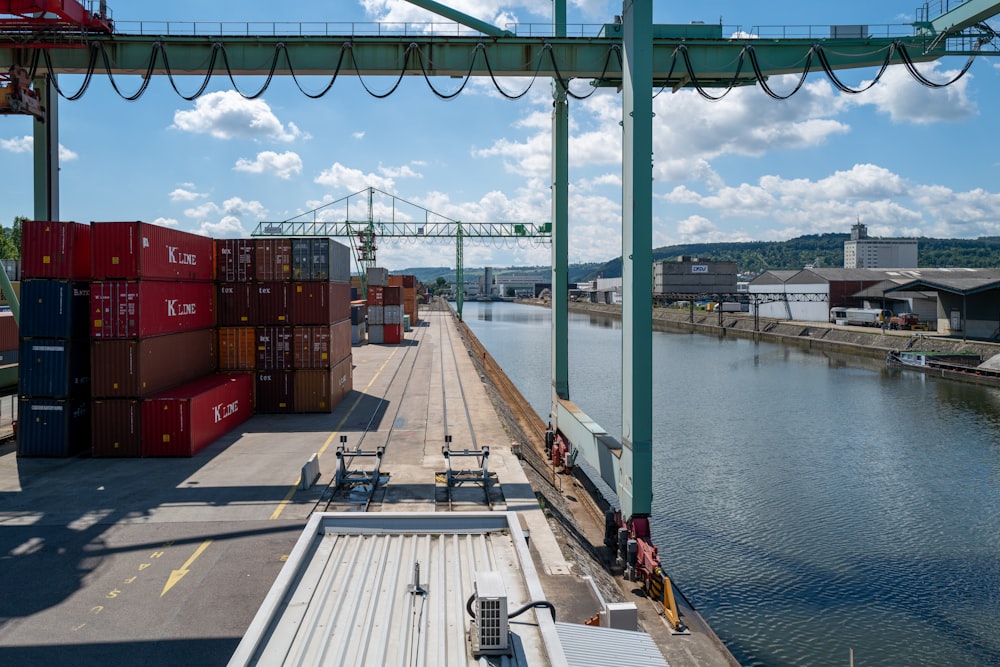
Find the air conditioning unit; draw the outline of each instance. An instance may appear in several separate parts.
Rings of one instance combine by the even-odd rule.
[[[481,655],[511,655],[506,591],[500,573],[493,571],[475,573],[475,593],[474,606],[475,618],[472,623],[471,634],[473,655],[477,657]]]

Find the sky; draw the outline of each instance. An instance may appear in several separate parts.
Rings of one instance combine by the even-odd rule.
[[[381,220],[427,219],[421,209],[464,222],[546,222],[550,220],[551,82],[541,78],[518,101],[499,96],[489,79],[475,79],[454,100],[440,100],[421,77],[408,77],[385,100],[371,96],[355,77],[343,77],[318,101],[301,94],[288,77],[277,79],[259,99],[244,100],[226,77],[215,76],[202,96],[190,103],[173,91],[166,77],[155,77],[139,101],[124,101],[100,74],[79,101],[59,101],[60,218],[79,222],[141,220],[220,238],[248,236],[261,221],[283,221],[331,203],[315,215],[320,219],[366,219],[365,197],[347,197],[373,186],[416,206],[379,199],[372,215]],[[861,95],[840,94],[822,73],[811,74],[802,90],[786,101],[774,101],[757,86],[735,89],[719,102],[709,102],[692,90],[655,92],[653,247],[685,243],[783,240],[807,234],[845,233],[860,220],[872,236],[960,238],[1000,235],[1000,190],[994,112],[998,107],[1000,58],[980,57],[958,83],[936,91],[920,85],[899,65],[891,67],[881,82]],[[602,262],[621,255],[621,94],[604,88],[585,100],[570,100],[570,262]],[[252,22],[251,33],[271,22],[347,23],[412,22],[417,32],[431,16],[402,0],[305,0],[287,5],[257,0],[229,3],[178,0],[162,3],[108,0],[119,32],[135,32],[140,22]],[[700,1],[683,3],[654,1],[654,23],[723,23],[724,33],[755,32],[754,26],[868,25],[871,31],[912,23],[917,2]],[[8,227],[16,216],[33,217],[32,120],[25,116],[0,116],[0,223]],[[444,3],[496,25],[549,30],[551,5],[541,0],[453,0]],[[421,266],[455,266],[455,243],[379,241],[378,263],[392,270]],[[492,245],[465,244],[466,267],[549,265],[550,246],[496,240]],[[569,0],[570,33],[592,34],[622,11],[621,1]],[[950,58],[921,66],[921,72],[934,81],[949,81],[966,59]],[[380,95],[390,90],[396,77],[370,77],[363,84]],[[868,69],[841,73],[846,83],[858,88],[875,75]],[[798,77],[771,77],[770,87],[790,92]],[[68,94],[78,89],[82,77],[62,75],[59,83]],[[527,79],[500,81],[510,94],[526,89]],[[179,78],[182,93],[193,94],[201,78]],[[244,93],[257,90],[260,79],[236,77]],[[140,79],[125,77],[118,84],[125,93],[136,91]],[[303,82],[315,94],[329,82],[328,76]],[[435,81],[448,92],[460,81]],[[577,81],[572,90],[587,92],[587,81]]]

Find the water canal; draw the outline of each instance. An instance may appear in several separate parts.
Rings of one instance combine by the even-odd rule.
[[[866,360],[753,341],[654,332],[654,534],[665,567],[743,665],[774,667],[848,665],[851,649],[858,667],[914,665],[1000,666],[1000,390],[939,380]],[[550,315],[548,309],[516,303],[465,303],[465,320],[543,418],[548,414],[550,375]],[[621,435],[621,322],[605,318],[570,313],[570,397],[611,434]]]

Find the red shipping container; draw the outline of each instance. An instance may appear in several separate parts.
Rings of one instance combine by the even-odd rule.
[[[384,325],[384,330],[383,335],[385,344],[399,344],[404,340],[403,329],[403,325],[401,324],[388,324]]]
[[[247,420],[252,416],[253,378],[247,373],[221,373],[209,376],[163,392],[143,401],[141,409],[142,456],[192,456]]]
[[[217,313],[217,322],[219,326],[252,326],[256,321],[256,286],[252,283],[228,282],[221,282],[217,284],[215,309]]]
[[[262,414],[271,414],[290,413],[294,411],[295,370],[276,370],[262,371],[258,370],[256,377],[256,389],[255,400],[256,412]]]
[[[388,277],[388,286],[393,287],[403,287],[403,276],[401,275],[393,274]]]
[[[416,288],[416,279],[414,275],[404,275],[403,277],[402,286],[405,288]]]
[[[348,283],[316,282],[293,282],[291,291],[292,295],[292,302],[291,323],[298,325],[312,325],[329,324],[350,318],[350,287]]]
[[[136,399],[100,399],[92,401],[91,407],[92,457],[140,457],[142,453],[141,401]]]
[[[79,279],[89,280],[91,272],[91,229],[89,225],[72,222],[24,221],[21,226],[21,279],[40,278]]]
[[[95,279],[133,279],[211,281],[213,277],[213,258],[214,242],[211,238],[179,230],[142,222],[96,222],[91,225],[92,275]]]
[[[291,286],[288,282],[261,282],[254,284],[251,291],[255,306],[255,321],[251,324],[260,325],[281,325],[292,324],[291,316],[292,312]]]
[[[329,325],[321,325],[299,326],[294,327],[294,368],[299,369],[323,369],[330,368],[351,354],[351,320],[344,320],[335,324]]]
[[[216,252],[215,256],[216,272],[215,276],[218,281],[225,281],[240,282],[251,281],[255,279],[255,251],[253,239],[221,239],[215,241]]]
[[[215,329],[204,329],[139,339],[108,339],[91,341],[91,396],[95,398],[140,398],[147,397],[166,389],[213,373],[217,366]]]
[[[242,326],[240,327],[222,327],[218,328],[219,350],[219,369],[224,371],[235,370],[254,370],[256,363],[256,327]]]
[[[145,338],[163,334],[209,328],[215,325],[214,311],[215,285],[208,282],[125,281],[97,281],[92,283],[90,299],[91,321],[91,337],[96,338]]]
[[[292,326],[262,326],[255,329],[255,339],[256,348],[255,361],[257,370],[293,369],[294,356],[293,352],[294,332]]]
[[[371,306],[382,306],[385,304],[384,295],[384,291],[385,287],[374,285],[368,285],[367,303]]]
[[[298,413],[330,413],[336,408],[353,388],[352,373],[352,360],[348,358],[328,370],[296,370],[294,378],[294,411]]]
[[[286,281],[291,279],[292,269],[292,244],[290,238],[280,238],[276,239],[254,239],[255,255],[255,276],[258,281]]]

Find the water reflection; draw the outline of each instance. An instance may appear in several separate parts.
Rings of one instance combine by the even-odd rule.
[[[850,647],[862,665],[997,665],[1000,657],[1000,444],[1000,390],[939,380],[917,373],[888,372],[883,362],[797,348],[685,334],[653,334],[654,399],[653,531],[668,569],[744,665],[845,665]],[[621,333],[618,321],[570,314],[570,397],[614,436],[621,432]],[[550,320],[548,309],[495,303],[489,321],[478,317],[472,328],[540,413],[548,413]]]

